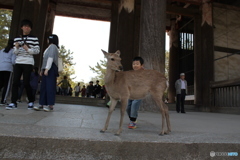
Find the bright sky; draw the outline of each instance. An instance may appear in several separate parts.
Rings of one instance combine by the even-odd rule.
[[[73,81],[79,81],[90,82],[91,78],[96,76],[96,74],[92,72],[89,68],[89,66],[95,66],[99,61],[104,59],[101,49],[108,51],[109,36],[110,28],[110,22],[96,21],[83,19],[64,17],[60,16],[56,16],[54,25],[53,34],[58,35],[59,39],[59,44],[64,45],[67,50],[73,51],[74,62],[76,63],[75,68],[75,73],[76,79]],[[166,34],[166,51],[169,47],[169,38]]]

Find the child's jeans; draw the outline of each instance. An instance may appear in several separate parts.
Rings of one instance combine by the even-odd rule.
[[[128,100],[128,105],[126,110],[128,114],[129,117],[132,118],[137,118],[138,116],[138,111],[142,100],[141,99],[139,100]]]

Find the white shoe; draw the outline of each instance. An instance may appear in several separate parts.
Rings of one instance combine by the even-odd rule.
[[[46,107],[44,107],[43,110],[47,112],[53,111],[53,108],[51,108],[48,106]]]
[[[36,106],[32,108],[37,111],[42,111],[43,110],[43,106],[37,106],[39,107]]]
[[[13,103],[11,103],[6,107],[4,108],[8,110],[17,109],[17,105]]]

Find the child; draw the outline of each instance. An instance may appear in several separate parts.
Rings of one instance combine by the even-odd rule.
[[[128,105],[126,110],[128,115],[130,119],[130,122],[128,126],[129,129],[135,129],[136,127],[136,123],[138,115],[138,111],[142,100],[141,99],[139,100],[128,100]],[[133,70],[143,70],[144,68],[143,69],[144,60],[140,57],[135,57],[133,60],[132,64]]]

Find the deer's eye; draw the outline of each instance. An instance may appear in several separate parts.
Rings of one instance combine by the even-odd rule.
[[[111,58],[112,61],[114,61],[114,58]]]

